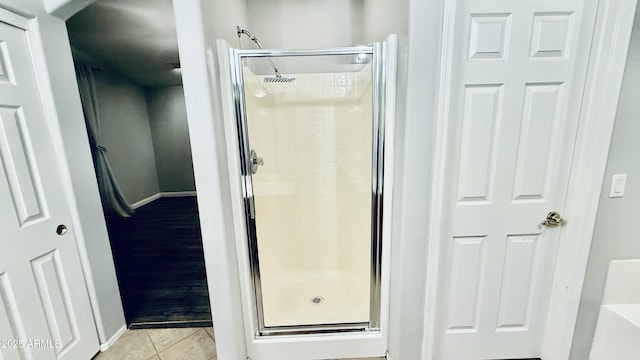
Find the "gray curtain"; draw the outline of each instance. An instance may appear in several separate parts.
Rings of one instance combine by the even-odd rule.
[[[112,170],[107,159],[107,149],[100,145],[100,120],[97,101],[95,83],[92,70],[89,66],[81,63],[76,63],[75,67],[81,100],[90,144],[100,193],[104,210],[107,216],[116,216],[122,218],[129,218],[136,212],[126,200],[118,186]]]

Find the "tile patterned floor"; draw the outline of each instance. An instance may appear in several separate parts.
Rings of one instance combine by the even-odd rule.
[[[217,360],[213,328],[182,328],[135,330],[127,330],[113,346],[107,351],[96,355],[92,360]],[[384,358],[360,358],[358,359],[341,359],[344,360],[384,360]]]
[[[115,344],[107,351],[96,355],[93,360],[211,360],[216,359],[215,341],[212,328],[174,328],[168,329],[127,330]]]

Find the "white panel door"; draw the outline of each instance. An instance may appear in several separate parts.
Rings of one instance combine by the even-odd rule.
[[[72,228],[61,236],[56,233],[60,224],[70,225],[68,205],[65,198],[44,113],[27,38],[25,31],[0,22],[0,221],[2,232],[0,236],[0,342],[0,359],[89,359],[97,352],[99,345]]]
[[[457,7],[450,101],[450,140],[453,145],[449,160],[448,218],[449,231],[445,247],[446,258],[441,280],[438,359],[499,359],[539,357],[561,228],[541,227],[541,223],[550,211],[562,212],[566,195],[572,151],[575,139],[593,27],[595,0],[536,0],[524,1],[502,0],[460,0]]]

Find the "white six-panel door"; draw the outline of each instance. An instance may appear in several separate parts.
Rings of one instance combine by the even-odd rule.
[[[539,357],[559,237],[561,229],[539,226],[549,211],[563,211],[593,28],[595,20],[588,8],[596,6],[596,2],[588,0],[542,0],[532,1],[494,0],[462,0],[457,3],[450,99],[450,142],[448,204],[449,235],[445,240],[445,259],[442,272],[439,302],[439,327],[437,359],[497,359]],[[572,226],[570,218],[565,226]]]
[[[63,190],[44,113],[30,49],[25,31],[0,22],[0,221],[2,232],[0,236],[0,342],[0,359],[89,359],[98,351],[98,341],[69,215],[68,205]],[[63,235],[57,235],[58,225],[66,225],[70,229]]]

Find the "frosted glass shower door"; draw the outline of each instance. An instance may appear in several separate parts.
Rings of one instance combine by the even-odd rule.
[[[262,330],[302,327],[368,325],[371,317],[372,289],[372,237],[375,233],[374,198],[372,191],[376,175],[375,141],[377,128],[373,116],[374,77],[372,53],[342,55],[270,57],[283,76],[277,78],[267,57],[245,58],[239,66],[243,81],[242,96],[244,100],[244,161],[252,165],[245,185],[251,193],[248,229],[254,243],[251,251],[253,266],[258,318]]]

